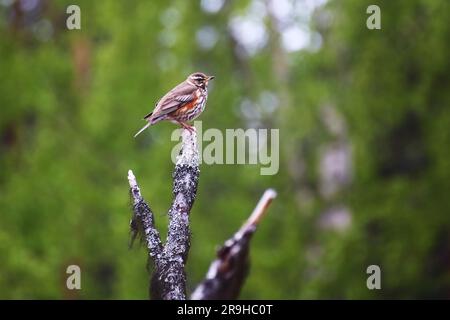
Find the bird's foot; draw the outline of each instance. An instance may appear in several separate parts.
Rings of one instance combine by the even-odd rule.
[[[196,132],[196,128],[193,126],[189,125],[186,123],[180,122],[180,124],[183,128],[188,130],[191,134]]]

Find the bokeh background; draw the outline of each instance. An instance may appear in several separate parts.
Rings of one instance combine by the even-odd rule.
[[[148,279],[145,247],[128,248],[130,205],[128,195],[127,169],[134,169],[144,195],[156,213],[157,225],[164,236],[166,229],[166,213],[171,201],[171,175],[173,167],[169,154],[176,143],[169,140],[175,125],[162,122],[134,140],[133,135],[144,123],[141,119],[164,93],[195,70],[214,75],[206,111],[202,116],[203,128],[280,128],[280,169],[277,175],[261,176],[259,165],[202,165],[198,197],[191,213],[192,245],[187,266],[189,292],[203,278],[219,244],[237,230],[268,186],[280,193],[254,237],[251,250],[252,269],[240,297],[253,299],[394,298],[450,298],[450,95],[449,76],[450,2],[445,0],[304,0],[98,1],[0,0],[0,299],[148,299]],[[82,290],[66,290],[66,266],[77,263],[82,270]],[[81,7],[81,30],[66,30],[66,7],[72,3]],[[372,264],[381,266],[382,290],[368,290],[366,268]],[[382,30],[367,30],[367,7],[371,4],[380,5]]]

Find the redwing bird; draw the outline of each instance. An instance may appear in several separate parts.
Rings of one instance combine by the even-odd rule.
[[[208,92],[207,88],[209,80],[214,79],[214,76],[208,76],[200,72],[196,72],[188,76],[186,80],[178,85],[161,98],[156,104],[155,109],[143,118],[148,122],[134,137],[138,135],[148,127],[162,120],[168,120],[179,124],[190,131],[192,131],[196,128],[186,123],[195,119],[204,111],[206,104]]]

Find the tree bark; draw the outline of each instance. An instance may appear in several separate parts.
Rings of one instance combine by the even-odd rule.
[[[190,247],[189,215],[196,196],[199,177],[199,158],[196,139],[196,132],[190,132],[185,129],[182,133],[182,148],[177,158],[173,176],[173,201],[168,213],[169,219],[169,227],[166,242],[162,245],[159,234],[155,227],[153,213],[141,195],[135,177],[130,169],[128,176],[133,202],[133,216],[130,224],[133,240],[142,230],[149,252],[149,258],[155,264],[150,286],[150,297],[154,299],[175,300],[186,300],[186,282],[185,267]]]

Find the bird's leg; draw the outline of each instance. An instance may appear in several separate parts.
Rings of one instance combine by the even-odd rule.
[[[182,127],[186,129],[191,133],[192,133],[196,130],[194,126],[191,126],[184,122],[178,121],[177,121]]]
[[[195,126],[184,123],[186,124],[186,128],[192,133],[196,132],[196,130]]]

